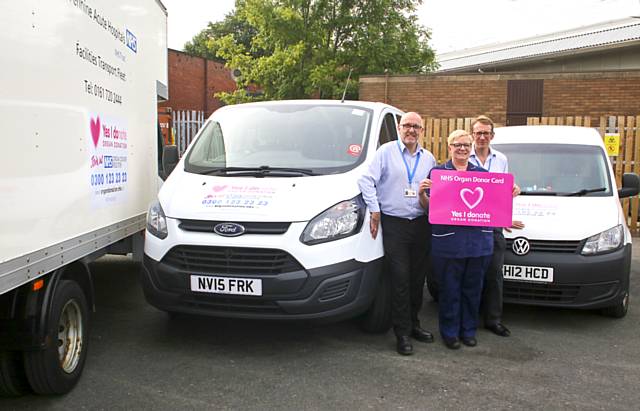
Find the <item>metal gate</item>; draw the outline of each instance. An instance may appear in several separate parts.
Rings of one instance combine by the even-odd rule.
[[[178,149],[179,154],[181,157],[203,124],[205,119],[203,111],[173,111],[172,116],[173,126],[175,133],[175,143]]]

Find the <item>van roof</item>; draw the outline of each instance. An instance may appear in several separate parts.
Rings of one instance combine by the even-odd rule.
[[[223,107],[222,109],[229,107],[252,106],[252,107],[261,106],[271,106],[294,105],[308,105],[312,106],[329,105],[335,105],[356,106],[373,110],[378,111],[386,107],[392,108],[396,110],[400,109],[387,104],[378,102],[346,100],[342,102],[338,100],[310,99],[301,99],[299,100],[282,100],[247,103],[232,105]]]
[[[495,144],[522,143],[569,144],[592,145],[604,147],[603,141],[598,131],[594,128],[575,126],[555,126],[540,125],[536,126],[523,126],[497,127],[495,130],[495,137],[491,144]]]

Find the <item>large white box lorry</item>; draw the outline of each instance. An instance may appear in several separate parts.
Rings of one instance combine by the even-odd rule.
[[[157,100],[167,97],[167,11],[159,0],[25,0],[5,3],[0,14],[0,42],[3,46],[0,55],[0,123],[3,135],[0,152],[0,395],[16,395],[29,390],[39,393],[63,393],[69,391],[79,379],[86,357],[94,288],[87,263],[108,252],[127,253],[137,246],[141,252],[146,209],[158,190],[158,147]]]

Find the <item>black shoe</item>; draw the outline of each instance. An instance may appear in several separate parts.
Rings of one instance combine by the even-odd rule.
[[[495,334],[503,337],[507,337],[511,334],[509,330],[502,324],[500,323],[490,325],[486,325],[485,328],[491,331]]]
[[[417,340],[421,342],[430,343],[434,342],[434,337],[432,333],[423,329],[418,326],[417,326],[412,329],[412,331],[411,335]]]
[[[461,347],[459,339],[454,337],[455,338],[445,338],[443,337],[444,344],[445,344],[447,348],[452,349],[458,349]]]
[[[462,344],[463,344],[470,347],[475,347],[477,344],[477,342],[476,338],[472,337],[462,337],[461,340]]]
[[[410,340],[409,336],[400,336],[398,337],[397,338],[397,352],[402,355],[411,355],[413,352],[413,347]]]

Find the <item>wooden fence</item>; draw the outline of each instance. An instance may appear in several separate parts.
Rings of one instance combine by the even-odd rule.
[[[604,140],[606,133],[616,133],[620,136],[619,140],[618,155],[610,157],[614,170],[616,182],[620,186],[623,173],[630,172],[640,174],[640,115],[635,116],[603,116],[599,117],[579,116],[557,117],[536,117],[527,119],[527,125],[570,125],[596,128]],[[425,131],[422,144],[426,148],[433,153],[439,163],[444,162],[448,156],[447,137],[453,130],[462,129],[469,131],[473,118],[436,118],[425,116],[423,118]],[[640,235],[640,227],[638,223],[639,205],[639,196],[620,200],[625,213],[629,216],[629,228],[634,235]],[[496,123],[496,127],[502,126]]]

